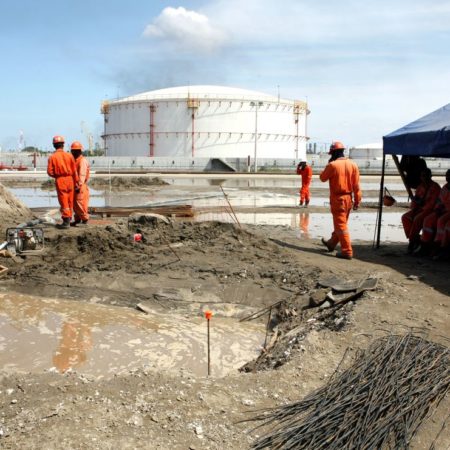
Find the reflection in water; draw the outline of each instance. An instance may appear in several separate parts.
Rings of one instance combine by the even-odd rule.
[[[244,213],[236,212],[239,222],[243,224],[260,225],[287,226],[299,230],[300,236],[306,238],[302,231],[302,222],[306,231],[306,222],[308,230],[308,238],[314,239],[327,236],[332,232],[333,224],[331,214],[313,213],[293,213]],[[352,240],[368,241],[372,241],[375,233],[375,225],[376,213],[362,213],[358,212],[352,214],[349,224],[349,229]],[[406,242],[403,229],[401,225],[401,217],[402,213],[383,213],[383,226],[381,230],[381,239],[386,242]],[[230,214],[223,212],[209,212],[196,215],[195,221],[211,221],[234,222]]]
[[[303,211],[299,214],[299,225],[301,233],[301,237],[308,239],[310,238],[309,232],[309,228],[310,216],[309,212]]]
[[[0,367],[3,372],[40,371],[54,367],[61,373],[73,368],[82,373],[100,377],[122,373],[141,367],[151,367],[158,371],[185,368],[200,376],[206,376],[206,331],[204,319],[199,317],[188,318],[173,313],[169,315],[156,312],[146,315],[130,309],[80,302],[39,298],[24,295],[0,292]],[[212,351],[212,376],[221,376],[237,368],[257,356],[264,338],[264,325],[258,324],[240,323],[232,319],[215,317],[211,328]]]
[[[87,354],[93,347],[91,327],[85,323],[77,321],[78,322],[65,322],[62,327],[61,334],[61,338],[58,347],[55,352],[53,358],[53,365],[62,373],[66,371],[70,368],[75,368],[81,366],[87,359]]]
[[[10,188],[9,190],[21,201],[30,208],[59,207],[57,196],[55,190],[44,190],[40,188]],[[90,206],[94,206],[98,207],[105,206],[105,200],[103,192],[98,190],[90,189],[90,200],[89,202]]]
[[[220,186],[225,184],[226,180],[227,179],[223,179],[218,178],[214,179],[210,179],[208,180],[208,184],[212,186]]]

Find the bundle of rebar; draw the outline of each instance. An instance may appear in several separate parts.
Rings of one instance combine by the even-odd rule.
[[[392,335],[378,339],[366,350],[358,353],[353,364],[346,370],[340,371],[341,363],[327,384],[298,402],[273,409],[264,410],[249,421],[263,421],[256,428],[270,426],[271,430],[252,445],[254,449],[336,449],[407,449],[421,424],[429,417],[450,389],[450,352],[448,347],[428,341],[412,334]]]

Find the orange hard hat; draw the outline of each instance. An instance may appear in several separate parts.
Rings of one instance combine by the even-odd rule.
[[[59,135],[57,135],[53,137],[53,144],[62,143],[64,143],[64,137]]]
[[[332,143],[329,150],[329,154],[330,154],[335,151],[340,150],[344,150],[345,148],[345,147],[342,142],[336,141]]]
[[[71,150],[83,150],[83,148],[82,144],[78,141],[74,141],[71,145]]]

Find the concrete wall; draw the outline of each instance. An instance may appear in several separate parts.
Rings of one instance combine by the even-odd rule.
[[[87,158],[93,171],[114,171],[118,170],[135,172],[144,171],[188,171],[199,172],[215,170],[220,165],[215,165],[212,158],[189,158],[161,157],[157,158],[141,157],[119,157],[101,157]],[[290,172],[294,171],[299,160],[284,158],[260,158],[258,162],[258,171],[267,172]],[[17,166],[21,164],[33,171],[33,159],[27,155],[10,153],[1,153],[0,162],[4,164]],[[382,160],[363,160],[359,159],[355,161],[363,174],[372,174],[376,175],[381,173]],[[450,168],[450,159],[437,159],[433,160],[427,159],[427,164],[434,174],[445,174],[446,170]],[[316,174],[326,166],[329,156],[325,154],[321,155],[307,155],[307,159]],[[225,163],[240,172],[248,172],[248,158],[221,158]],[[393,159],[389,158],[386,161],[386,174],[398,174]],[[47,164],[47,157],[38,157],[37,162],[37,170],[46,170]],[[253,158],[250,158],[250,169],[253,173]]]

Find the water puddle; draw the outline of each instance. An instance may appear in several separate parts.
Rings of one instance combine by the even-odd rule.
[[[331,214],[312,213],[303,211],[296,213],[263,213],[259,212],[251,213],[235,213],[241,224],[261,225],[286,226],[298,231],[298,237],[306,239],[315,239],[323,237],[329,237],[333,227]],[[349,222],[349,230],[352,240],[372,241],[375,233],[375,227],[376,213],[363,213],[355,212],[351,214]],[[401,217],[402,213],[383,213],[383,224],[380,237],[383,242],[406,242],[406,240],[401,222]],[[200,221],[210,221],[235,222],[229,213],[224,212],[202,213],[197,215],[195,220]]]
[[[254,176],[236,175],[227,177],[225,174],[223,178],[218,176],[213,178],[198,175],[194,177],[190,176],[179,176],[175,178],[168,176],[161,176],[161,179],[174,186],[195,187],[217,186],[221,185],[225,188],[270,188],[285,189],[299,188],[301,184],[301,177],[296,175],[260,175]],[[370,177],[362,176],[360,185],[362,190],[379,190],[380,181],[380,177]],[[399,176],[389,176],[385,178],[385,185],[391,190],[396,190],[405,191],[404,186]],[[311,186],[313,188],[327,188],[329,184],[321,182],[317,176],[319,172],[316,170]]]
[[[57,196],[55,190],[44,190],[40,188],[33,188],[27,187],[25,188],[8,188],[9,191],[30,208],[41,208],[48,207],[50,208],[59,207]],[[90,206],[97,206],[95,207],[105,206],[104,192],[90,189]]]
[[[151,368],[158,371],[175,371],[184,368],[199,376],[207,375],[206,319],[199,317],[188,318],[177,314],[162,314],[155,312],[150,315],[127,309],[72,301],[37,298],[20,294],[0,293],[0,366],[4,372],[40,372],[51,369],[62,373],[70,369],[94,377],[108,377],[138,368]],[[233,319],[213,317],[211,324],[211,375],[218,377],[235,370],[258,355],[264,340],[264,325],[252,323],[240,323]]]
[[[213,212],[201,212],[195,219],[199,221],[214,220],[228,222],[234,221],[226,211],[227,203],[218,185],[223,183],[229,201],[236,210],[238,220],[244,224],[289,226],[300,231],[300,237],[315,238],[328,235],[332,228],[331,214],[312,213],[296,208],[300,199],[297,192],[293,193],[292,188],[299,188],[300,178],[296,176],[272,177],[224,178],[192,177],[163,177],[170,185],[147,191],[111,191],[107,189],[103,191],[91,190],[91,205],[115,207],[181,204],[190,204],[195,208],[217,210]],[[59,207],[55,191],[44,191],[38,188],[18,188],[11,191],[29,207]],[[372,241],[375,229],[376,210],[365,213],[353,213],[350,220],[350,232],[353,239]],[[405,238],[401,224],[401,213],[385,212],[383,214],[383,225],[381,235],[382,241],[404,242]],[[329,207],[328,185],[315,178],[312,183],[313,195],[309,205],[319,207]],[[379,181],[377,177],[361,177],[365,203],[374,203],[378,201]],[[392,191],[403,188],[397,177],[387,178],[387,184]],[[291,207],[293,212],[266,213],[263,208]],[[255,213],[239,212],[238,208],[255,208]],[[406,201],[407,197],[395,195],[398,201]],[[289,189],[284,192],[274,188]]]
[[[177,204],[190,204],[195,208],[204,208],[225,206],[226,202],[223,193],[216,189],[194,190],[182,190],[176,187],[164,187],[158,190],[148,192],[124,191],[101,191],[91,190],[90,206],[97,207],[120,207]],[[234,188],[226,188],[226,194],[233,207],[261,208],[268,207],[294,207],[298,205],[300,195],[265,191],[247,191]],[[57,208],[58,202],[55,191],[46,191],[39,188],[15,188],[10,191],[30,208],[40,208],[44,207]],[[324,189],[322,195],[313,195],[310,202],[310,206],[329,206],[328,191]],[[363,202],[370,203],[378,202],[378,195],[369,197],[365,197]],[[406,197],[397,197],[397,201],[407,201]]]

